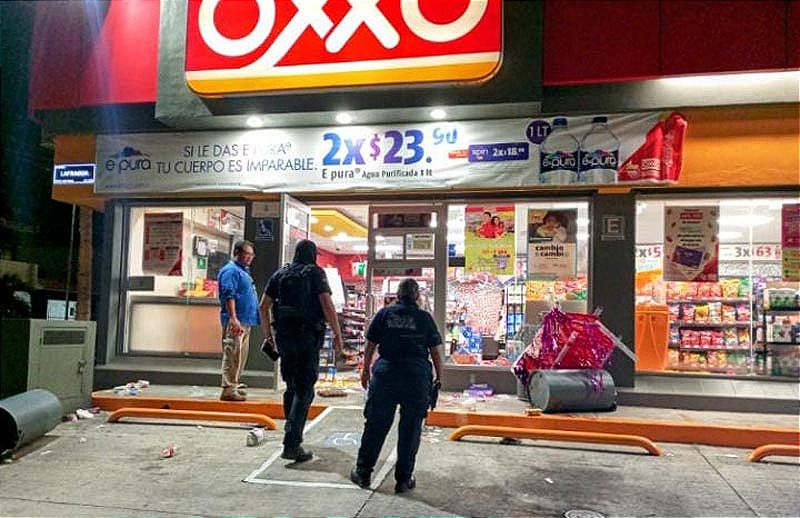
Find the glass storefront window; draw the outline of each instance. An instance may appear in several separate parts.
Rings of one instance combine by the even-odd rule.
[[[643,198],[637,202],[636,247],[636,350],[641,362],[636,366],[641,370],[669,370],[736,375],[761,375],[798,376],[800,372],[800,349],[794,345],[800,333],[800,311],[779,311],[770,310],[770,297],[778,293],[798,293],[798,283],[781,282],[781,212],[784,205],[797,203],[797,199],[785,198],[703,198],[661,199]],[[681,282],[663,280],[663,269],[666,207],[718,207],[719,282]],[[775,344],[777,340],[789,337],[785,344]],[[784,330],[788,331],[785,337],[780,333]]]
[[[244,206],[133,206],[129,210],[127,270],[124,282],[124,329],[123,352],[131,354],[216,355],[220,353],[219,309],[216,277],[219,270],[231,257],[233,244],[244,235]]]
[[[447,289],[446,341],[446,361],[461,364],[508,367],[522,351],[540,322],[543,314],[556,304],[568,311],[586,312],[589,232],[588,201],[568,202],[508,202],[453,204],[449,205],[447,227],[449,261]]]

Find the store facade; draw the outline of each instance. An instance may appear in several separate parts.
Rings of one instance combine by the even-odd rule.
[[[777,224],[798,200],[797,114],[796,73],[775,72],[779,83],[754,96],[748,86],[663,88],[652,81],[607,85],[569,86],[570,78],[548,82],[548,58],[558,55],[549,27],[569,11],[549,11],[540,4],[488,2],[502,12],[502,63],[481,86],[386,87],[312,94],[274,93],[270,96],[204,97],[193,92],[206,88],[202,74],[187,74],[193,34],[185,25],[201,3],[163,4],[159,19],[160,36],[154,116],[148,120],[137,110],[114,128],[101,124],[84,136],[46,109],[40,113],[54,138],[57,164],[93,162],[98,170],[93,185],[54,185],[54,198],[103,209],[106,235],[97,368],[98,385],[109,386],[144,376],[166,383],[215,384],[219,357],[214,273],[241,236],[256,243],[255,279],[261,284],[285,260],[297,238],[309,236],[323,242],[322,266],[340,279],[339,305],[352,346],[358,349],[369,314],[385,303],[398,279],[411,274],[423,282],[429,307],[447,338],[447,389],[461,390],[474,383],[489,383],[499,392],[516,392],[516,382],[509,367],[546,310],[556,303],[569,311],[588,312],[602,306],[604,324],[640,354],[640,371],[703,372],[709,375],[797,378],[793,345],[766,344],[792,335],[798,322],[762,302],[786,294],[780,262],[761,261],[759,254],[784,255]],[[679,282],[664,274],[665,215],[671,207],[718,207],[719,265],[715,282]],[[616,352],[609,366],[618,387],[634,387],[638,369],[629,357]],[[256,354],[248,362],[246,377],[252,385],[275,386],[272,362]],[[595,148],[609,152],[617,167],[577,164]],[[338,126],[331,119],[344,106],[356,120]],[[244,129],[247,117],[259,115],[270,129]],[[574,152],[575,167],[550,163],[553,150],[566,162]],[[445,119],[430,121],[431,106],[443,107]],[[590,148],[593,130],[605,147]],[[569,134],[554,149],[552,135]]]

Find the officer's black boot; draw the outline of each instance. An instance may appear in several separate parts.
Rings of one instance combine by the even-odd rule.
[[[300,445],[298,447],[291,449],[284,448],[281,457],[285,459],[292,460],[296,463],[300,463],[305,462],[313,458],[313,453],[309,451],[304,450]]]
[[[357,468],[354,467],[350,473],[350,480],[354,483],[360,487],[364,489],[369,489],[371,482],[371,475],[364,475],[359,472]]]
[[[395,489],[396,494],[403,493],[412,490],[416,487],[416,481],[413,475],[410,478],[404,481],[400,481],[396,482]]]

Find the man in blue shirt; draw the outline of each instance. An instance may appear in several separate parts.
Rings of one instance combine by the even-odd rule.
[[[250,330],[252,326],[260,325],[260,318],[258,308],[258,300],[254,281],[251,276],[249,267],[255,255],[252,242],[241,240],[234,244],[234,258],[221,268],[217,277],[221,312],[221,321],[223,337],[222,388],[220,399],[224,401],[246,401],[245,385],[240,382],[240,376],[248,358]]]

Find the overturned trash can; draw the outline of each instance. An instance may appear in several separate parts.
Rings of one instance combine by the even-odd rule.
[[[63,413],[62,404],[54,394],[44,389],[35,389],[0,400],[0,451],[14,450],[42,436],[54,428],[60,423]]]
[[[613,379],[609,373],[602,369],[563,369],[561,370],[539,370],[533,372],[528,387],[531,405],[547,413],[579,411],[606,411],[615,409],[617,394]]]

